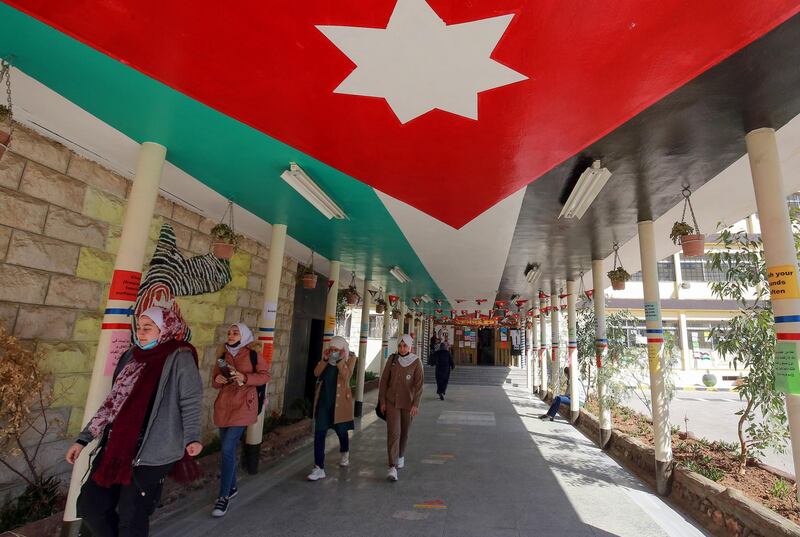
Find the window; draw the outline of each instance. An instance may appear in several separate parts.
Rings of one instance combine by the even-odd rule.
[[[712,268],[711,261],[707,256],[699,257],[693,257],[689,258],[681,255],[681,265],[682,279],[685,281],[703,282],[724,281],[725,277],[724,271]]]
[[[675,282],[675,269],[672,257],[657,262],[658,280],[662,282]],[[642,274],[641,271],[631,275],[631,281],[642,281]]]
[[[383,334],[383,314],[371,314],[369,317],[369,328],[368,337],[374,339],[381,339]]]
[[[711,340],[711,330],[715,327],[724,325],[726,321],[687,321],[687,335],[690,354],[694,361],[694,365],[695,369],[700,369],[716,367],[723,367],[727,366],[727,362],[715,349]]]

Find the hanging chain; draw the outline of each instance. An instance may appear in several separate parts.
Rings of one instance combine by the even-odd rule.
[[[616,270],[619,259],[618,253],[619,247],[618,243],[615,242],[613,246],[614,256],[614,262],[613,269]]]
[[[688,207],[694,224],[694,229],[696,234],[700,234],[700,230],[696,220],[690,198],[691,194],[691,190],[689,186],[684,186],[682,190],[682,194],[684,198],[684,204],[682,217],[682,221],[685,222],[686,209],[688,205]]]
[[[0,64],[2,65],[2,70],[0,70],[0,82],[5,79],[6,92],[7,106],[8,118],[10,124],[13,120],[12,97],[11,91],[10,68],[10,64],[4,60],[0,60]]]

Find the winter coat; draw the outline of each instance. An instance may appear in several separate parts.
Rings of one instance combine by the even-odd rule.
[[[212,373],[212,386],[219,391],[214,404],[213,422],[218,427],[247,426],[256,422],[258,414],[258,400],[256,386],[268,383],[271,378],[263,356],[258,354],[255,373],[250,357],[251,348],[247,347],[240,348],[234,357],[224,346],[216,356],[222,355],[222,349],[224,349],[225,360],[237,371],[245,375],[245,383],[240,387],[237,382],[222,384],[216,383],[216,377],[222,373],[216,361]]]
[[[354,420],[354,408],[352,394],[350,386],[350,380],[354,371],[356,363],[356,356],[351,352],[346,360],[340,360],[334,365],[330,365],[328,361],[323,359],[319,361],[314,370],[315,377],[319,379],[326,367],[338,367],[338,372],[336,390],[336,399],[334,417],[334,424],[345,423]],[[313,407],[315,414],[320,394],[321,385],[319,382],[315,389],[315,394]]]

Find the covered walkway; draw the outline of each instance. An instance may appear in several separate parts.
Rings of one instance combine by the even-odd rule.
[[[562,421],[543,422],[535,418],[546,410],[543,403],[520,389],[491,386],[452,386],[444,403],[438,400],[429,388],[424,396],[420,415],[414,424],[405,465],[396,484],[385,481],[385,427],[372,413],[364,418],[352,441],[351,467],[344,469],[337,468],[338,455],[332,443],[327,462],[328,478],[315,484],[304,481],[313,457],[309,447],[244,483],[226,518],[212,519],[209,515],[215,491],[181,505],[180,511],[156,513],[153,534],[159,537],[317,536],[515,536],[551,535],[572,536],[697,536],[706,535],[598,449],[576,429]]]

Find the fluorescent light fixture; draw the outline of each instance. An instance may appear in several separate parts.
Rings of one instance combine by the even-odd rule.
[[[430,303],[431,302],[431,298],[426,294],[424,294],[420,297],[422,301],[426,303]]]
[[[328,219],[344,219],[348,217],[344,212],[296,163],[290,162],[289,169],[284,171],[280,177],[318,210]]]
[[[399,267],[395,266],[389,270],[390,274],[394,276],[400,283],[406,283],[411,281],[411,278],[406,275]]]
[[[524,274],[527,282],[532,283],[538,279],[541,275],[541,270],[538,264],[528,264],[525,270]]]
[[[595,160],[591,167],[587,168],[581,175],[572,191],[558,218],[573,218],[580,219],[591,205],[612,174],[607,168],[601,168],[600,160]]]

